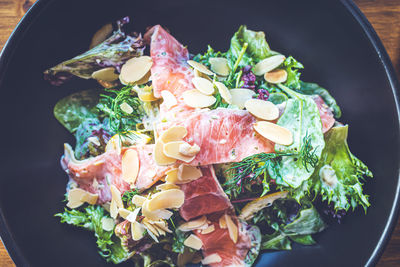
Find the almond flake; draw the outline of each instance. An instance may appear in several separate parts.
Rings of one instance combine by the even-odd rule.
[[[177,228],[180,230],[185,232],[189,231],[193,231],[193,230],[197,229],[205,224],[206,224],[207,220],[208,219],[204,216],[203,216],[195,220],[193,220],[182,224]]]
[[[160,138],[155,142],[155,143],[153,155],[154,157],[154,159],[157,165],[163,166],[170,165],[176,162],[176,159],[165,155],[163,150],[164,146],[164,144]]]
[[[126,219],[131,212],[131,211],[124,208],[119,208],[118,210],[118,214],[124,219]]]
[[[289,146],[293,143],[293,136],[291,131],[285,128],[273,123],[264,121],[259,121],[254,124],[254,128],[256,131],[258,133],[265,138],[277,144]]]
[[[225,215],[222,215],[219,219],[219,227],[222,229],[226,229],[227,227],[225,217]]]
[[[221,57],[218,57],[214,58],[209,58],[209,62],[211,66],[211,70],[217,74],[221,76],[228,76],[230,71],[230,68],[228,64],[228,60],[225,58]]]
[[[212,254],[211,254],[204,258],[201,262],[203,265],[208,265],[221,262],[222,260],[220,256],[216,253]]]
[[[111,185],[110,188],[110,189],[112,196],[112,200],[114,200],[117,206],[117,208],[124,208],[124,206],[121,198],[121,194],[117,187],[115,185]]]
[[[173,232],[167,227],[167,226],[165,222],[166,221],[155,221],[153,224],[153,225],[159,227],[157,228],[161,229],[166,232],[171,233]]]
[[[215,230],[215,226],[213,225],[208,226],[206,229],[205,229],[201,231],[201,234],[208,234],[214,231]]]
[[[108,67],[96,71],[91,74],[93,75],[91,75],[93,79],[99,80],[107,82],[111,82],[117,80],[119,76],[119,75],[115,73],[115,69],[112,67]]]
[[[85,202],[92,205],[96,204],[98,198],[98,194],[93,194],[84,190],[80,188],[75,188],[68,191],[68,201],[67,206],[70,208],[76,208],[80,206]]]
[[[191,162],[195,157],[196,156],[186,156],[180,153],[179,151],[179,147],[186,142],[182,141],[175,141],[171,142],[164,144],[163,149],[164,155],[166,155],[168,157],[180,160],[187,163]]]
[[[162,191],[153,195],[151,199],[148,203],[147,208],[150,212],[161,209],[172,208],[180,208],[184,202],[184,193],[182,190],[178,189],[169,189],[171,190]]]
[[[223,83],[219,82],[214,82],[215,86],[216,85],[221,96],[228,104],[232,104],[232,96],[229,90]]]
[[[288,75],[286,71],[282,69],[277,69],[272,71],[271,71],[264,74],[264,79],[268,82],[274,84],[280,83],[284,83],[287,79],[287,77]]]
[[[135,184],[137,178],[139,173],[140,163],[137,151],[133,149],[128,149],[124,154],[121,161],[122,173],[122,179],[128,183],[131,184]]]
[[[149,91],[151,92],[145,92],[138,94],[139,99],[144,102],[150,102],[158,100],[155,96],[154,97],[153,91]]]
[[[245,102],[245,108],[254,116],[260,119],[267,120],[276,120],[279,116],[279,110],[277,106],[271,102],[258,99],[250,99]]]
[[[166,172],[166,176],[165,180],[166,182],[171,184],[175,184],[179,183],[178,176],[178,170],[177,168],[173,168]]]
[[[151,77],[151,71],[148,71],[147,74],[146,74],[140,79],[133,84],[137,85],[142,85],[148,83]]]
[[[156,188],[157,190],[161,190],[161,191],[165,190],[174,189],[180,189],[180,187],[172,183],[167,182],[167,183],[157,185]]]
[[[182,96],[185,103],[187,105],[190,107],[197,108],[203,108],[208,107],[212,105],[216,102],[216,98],[212,96],[202,94],[201,92],[196,89],[191,89],[193,90],[188,90],[183,93]]]
[[[253,69],[254,74],[258,76],[264,75],[264,74],[273,70],[280,66],[285,60],[285,56],[281,55],[276,55],[269,57],[262,60],[255,65]]]
[[[187,135],[187,131],[185,127],[181,126],[172,126],[164,132],[162,134],[160,137],[160,138],[165,144],[169,142],[176,141],[180,141]]]
[[[171,109],[172,107],[177,105],[177,100],[175,96],[169,91],[165,90],[161,91],[161,93],[163,100],[163,104],[165,104],[167,108],[167,109]]]
[[[128,222],[132,222],[136,221],[136,219],[138,215],[141,208],[139,207],[138,209],[137,207],[134,211],[130,212],[126,218],[126,220],[130,221]]]
[[[156,221],[162,219],[168,220],[173,214],[173,213],[167,210],[163,209],[158,210],[154,211],[150,211],[148,210],[148,206],[149,200],[147,200],[143,203],[142,210],[142,215],[149,219],[150,220]]]
[[[185,143],[179,146],[179,152],[184,155],[187,156],[194,156],[198,154],[200,150],[200,148],[197,144],[191,145],[187,143]]]
[[[138,81],[142,78],[149,72],[152,65],[152,61],[151,57],[147,56],[141,56],[139,57],[135,57],[128,60],[122,67],[120,76],[123,81],[129,84],[132,84]]]
[[[110,23],[103,25],[100,29],[96,31],[91,40],[91,42],[89,48],[90,49],[98,45],[104,41],[111,35],[113,31],[113,27],[111,23]]]
[[[111,218],[103,217],[101,220],[102,225],[102,229],[106,231],[112,231],[114,229],[115,225],[114,220]]]
[[[130,105],[125,102],[124,101],[121,105],[120,103],[120,109],[124,112],[128,114],[131,114],[133,111],[133,109]]]
[[[232,89],[231,88],[230,93],[232,97],[232,104],[240,108],[240,109],[244,109],[245,105],[245,102],[250,99],[252,99],[255,94],[254,90],[235,88],[237,89]]]
[[[184,241],[184,245],[188,247],[192,248],[196,250],[200,250],[203,245],[202,241],[196,236],[192,234]]]
[[[192,60],[188,60],[187,63],[196,70],[198,70],[198,71],[207,75],[213,75],[213,72],[212,72],[204,65],[198,62]]]
[[[192,82],[195,88],[203,94],[206,95],[212,95],[214,92],[214,87],[212,83],[212,82],[207,79],[199,77],[194,77],[192,80]]]
[[[115,200],[113,199],[111,200],[110,211],[110,216],[114,219],[116,219],[118,215],[118,208]]]
[[[132,203],[136,206],[141,207],[143,204],[145,200],[146,200],[148,199],[144,197],[139,195],[134,195],[132,199]]]
[[[135,221],[131,223],[131,231],[132,239],[135,241],[137,241],[143,238],[145,230],[144,226],[140,223],[136,221]]]
[[[177,179],[178,177],[178,183],[187,183],[195,180],[201,177],[202,177],[202,173],[200,169],[198,167],[182,164],[178,167]]]
[[[212,81],[212,79],[210,77],[203,73],[195,69],[194,70],[194,76],[197,77],[204,78],[210,81]]]
[[[225,219],[229,234],[230,237],[232,241],[236,244],[238,239],[238,228],[237,226],[233,221],[229,215],[225,214]]]

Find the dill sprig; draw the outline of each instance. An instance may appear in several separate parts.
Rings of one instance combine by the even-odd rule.
[[[309,167],[310,165],[313,170],[317,165],[319,160],[317,154],[316,156],[316,151],[317,147],[313,148],[311,141],[311,137],[307,132],[304,138],[303,139],[303,144],[300,152],[300,156],[303,165],[307,171],[308,172],[310,172]]]
[[[140,100],[136,95],[136,93],[132,90],[132,86],[126,86],[120,89],[115,88],[109,88],[105,89],[106,94],[100,94],[101,98],[97,107],[101,111],[109,118],[109,124],[110,128],[114,133],[122,135],[135,128],[136,124],[141,121],[145,113],[143,109],[142,104]],[[132,108],[132,112],[128,113],[120,108],[124,102]]]
[[[133,200],[132,199],[134,196],[139,194],[139,192],[135,189],[130,189],[132,190],[125,191],[122,196],[122,200],[128,203],[129,203]]]

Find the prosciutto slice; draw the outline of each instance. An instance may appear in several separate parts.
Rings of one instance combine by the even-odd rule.
[[[186,184],[181,185],[181,189],[185,195],[185,199],[184,203],[180,209],[180,215],[187,221],[200,216],[233,209],[232,205],[219,183],[216,177],[213,166],[200,167],[203,175],[203,176],[196,180]]]
[[[71,179],[77,183],[79,187],[91,193],[99,194],[98,204],[102,204],[111,200],[111,195],[109,185],[113,183],[122,193],[130,189],[130,185],[122,179],[122,172],[121,161],[123,153],[128,149],[133,149],[137,151],[139,159],[139,173],[135,185],[138,190],[142,190],[150,187],[165,175],[165,173],[169,168],[156,165],[152,156],[154,145],[147,145],[135,146],[123,149],[121,153],[112,150],[95,157],[80,161],[75,159],[74,154],[71,147],[66,144],[64,157],[62,159],[62,164],[63,168],[67,173]]]

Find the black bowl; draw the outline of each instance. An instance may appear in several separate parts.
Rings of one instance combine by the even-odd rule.
[[[73,142],[72,136],[53,118],[52,109],[57,100],[75,91],[97,85],[92,81],[73,81],[59,88],[53,87],[43,80],[42,71],[87,49],[93,32],[102,25],[127,15],[131,16],[135,30],[144,31],[147,26],[159,23],[168,28],[177,39],[188,46],[193,53],[204,51],[208,43],[218,50],[227,50],[230,37],[240,24],[247,24],[250,29],[264,30],[272,48],[285,54],[294,56],[305,65],[303,80],[317,82],[330,90],[342,108],[344,114],[341,121],[350,125],[349,138],[350,149],[368,165],[375,175],[374,179],[368,181],[365,187],[366,192],[371,195],[372,206],[365,215],[361,208],[347,217],[343,224],[334,226],[317,236],[318,245],[309,247],[295,246],[292,251],[263,253],[256,266],[351,266],[372,265],[376,263],[394,227],[398,213],[399,163],[398,83],[388,56],[372,27],[351,1],[271,1],[260,0],[236,1],[195,0],[189,1],[76,0],[60,1],[38,0],[16,29],[3,51],[0,58],[1,122],[0,232],[3,240],[12,258],[18,266],[103,266],[107,265],[96,252],[95,241],[91,233],[62,224],[52,215],[63,209],[63,198],[67,177],[60,167],[59,159],[63,151],[63,142]]]

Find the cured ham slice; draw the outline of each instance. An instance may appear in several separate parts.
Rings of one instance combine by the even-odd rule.
[[[122,193],[130,189],[130,185],[122,179],[121,156],[127,148],[124,148],[120,154],[114,151],[108,151],[96,157],[80,161],[75,159],[72,148],[66,144],[64,157],[62,159],[62,166],[72,180],[78,183],[79,187],[91,193],[99,194],[98,204],[102,204],[111,200],[111,195],[109,185],[113,183],[119,190]],[[142,146],[128,147],[137,151],[139,159],[139,173],[134,187],[140,190],[151,187],[156,182],[164,176],[168,168],[166,167],[157,166],[152,156],[154,145],[142,145]]]
[[[239,222],[236,218],[232,218],[238,227],[239,231],[237,243],[235,244],[230,237],[228,229],[224,229],[220,228],[218,220],[215,217],[212,223],[216,229],[208,234],[201,234],[201,231],[197,231],[196,235],[200,238],[203,244],[203,256],[206,257],[213,254],[217,254],[221,257],[222,261],[218,263],[209,264],[213,267],[222,267],[233,266],[237,267],[242,266],[246,266],[244,260],[247,254],[251,247],[251,241],[249,236],[243,224]]]
[[[256,119],[248,112],[244,110],[224,109],[217,109],[204,112],[197,112],[186,119],[180,121],[159,125],[159,135],[166,129],[174,125],[183,125],[188,131],[185,141],[191,144],[196,144],[200,147],[200,151],[193,160],[189,164],[194,166],[233,162],[238,162],[251,155],[261,153],[269,153],[274,152],[274,143],[256,134],[253,128]]]
[[[213,166],[201,167],[201,169],[203,176],[200,178],[189,183],[181,185],[181,189],[185,195],[185,200],[180,209],[180,215],[187,221],[200,216],[223,211],[233,209],[232,205],[219,183],[216,177]]]
[[[324,133],[328,131],[334,125],[335,121],[333,113],[331,109],[326,105],[324,101],[320,96],[316,95],[312,97],[314,98],[313,99],[317,105],[319,111],[322,124],[323,132]]]

